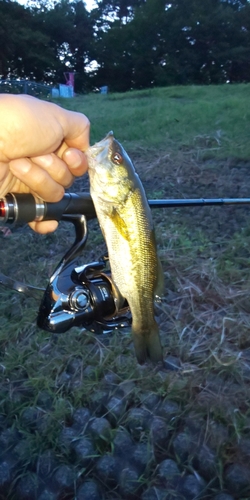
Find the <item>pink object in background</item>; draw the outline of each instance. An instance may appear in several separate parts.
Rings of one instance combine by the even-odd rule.
[[[73,89],[73,94],[74,92],[74,77],[75,73],[73,72],[65,72],[64,75],[66,81],[66,85],[69,86],[71,86]]]

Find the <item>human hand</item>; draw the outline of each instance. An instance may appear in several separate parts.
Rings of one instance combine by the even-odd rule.
[[[89,121],[85,115],[64,109],[54,104],[25,95],[0,94],[0,198],[9,192],[25,193],[30,192],[48,202],[57,202],[64,196],[64,189],[70,186],[74,182],[74,177],[83,175],[87,169],[87,161],[84,152],[89,147]],[[55,230],[57,226],[57,221],[30,222],[32,228],[41,233],[45,233]]]

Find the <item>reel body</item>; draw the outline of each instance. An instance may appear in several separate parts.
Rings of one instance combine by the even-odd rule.
[[[43,299],[40,306],[37,321],[38,326],[44,330],[56,333],[61,333],[65,332],[74,326],[82,327],[95,333],[107,333],[112,331],[116,328],[122,328],[129,325],[131,321],[128,305],[120,311],[116,311],[116,306],[112,291],[112,279],[109,272],[104,272],[106,265],[104,261],[93,262],[76,268],[74,261],[62,269],[60,273],[53,278],[45,291]]]
[[[130,326],[132,320],[126,300],[118,310],[115,291],[116,287],[112,280],[112,276],[108,267],[108,257],[104,256],[98,261],[86,264],[81,264],[84,247],[87,241],[88,231],[87,219],[95,218],[95,214],[89,215],[62,213],[59,219],[73,224],[75,231],[75,239],[73,244],[60,261],[53,273],[46,289],[37,288],[25,283],[21,283],[0,273],[0,284],[29,296],[36,296],[43,291],[43,297],[41,301],[37,318],[38,327],[52,333],[64,333],[74,326],[81,327],[98,334],[111,332],[115,329]]]
[[[121,328],[131,325],[131,320],[128,304],[124,304],[122,310],[116,310],[116,302],[113,291],[112,277],[110,271],[106,270],[108,258],[104,257],[98,261],[79,266],[79,256],[82,252],[87,240],[88,229],[86,216],[80,215],[63,215],[61,219],[74,224],[75,230],[75,241],[56,268],[45,291],[39,310],[37,321],[37,325],[44,330],[56,333],[63,333],[75,326],[84,328],[95,333],[107,333],[117,328]]]

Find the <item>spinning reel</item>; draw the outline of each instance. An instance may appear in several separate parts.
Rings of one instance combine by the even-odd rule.
[[[26,222],[48,220],[66,221],[74,224],[75,234],[75,241],[58,264],[51,277],[47,288],[43,289],[19,282],[0,273],[0,284],[12,289],[32,296],[42,291],[44,292],[37,319],[37,323],[39,327],[50,332],[59,333],[65,332],[74,326],[80,326],[96,333],[110,332],[116,328],[128,327],[131,323],[131,317],[128,304],[125,300],[121,305],[121,298],[112,278],[111,272],[108,268],[108,255],[97,261],[82,265],[80,258],[87,240],[88,232],[88,221],[96,217],[94,206],[89,193],[77,194],[67,193],[59,203],[47,203],[29,194],[16,194],[10,193],[0,200],[0,223]],[[220,199],[191,199],[149,200],[149,207],[154,208],[235,204],[239,205],[250,204],[250,198],[235,199],[224,198]]]
[[[80,257],[88,238],[88,220],[96,217],[93,203],[89,194],[84,194],[80,196],[73,194],[65,194],[64,199],[57,203],[48,203],[35,199],[31,194],[9,194],[4,198],[0,200],[0,223],[29,222],[33,220],[62,220],[73,224],[75,231],[75,240],[72,246],[66,253],[54,271],[45,290],[38,314],[37,321],[38,326],[44,330],[56,333],[62,333],[75,326],[80,326],[96,333],[106,333],[118,328],[129,326],[131,322],[131,316],[126,301],[118,311],[117,291],[108,268],[108,256],[104,256],[98,261],[80,265]],[[18,282],[0,273],[0,284],[17,291],[30,295],[35,295],[42,289]]]

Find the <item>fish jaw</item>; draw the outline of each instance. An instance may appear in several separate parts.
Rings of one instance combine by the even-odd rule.
[[[105,138],[100,141],[89,148],[88,149],[91,153],[90,152],[90,156],[94,158],[98,155],[104,151],[106,155],[106,157],[114,139],[113,133],[111,130],[106,136]]]
[[[136,188],[136,183],[140,182],[134,168],[133,164],[122,146],[114,137],[111,131],[103,140],[90,147],[86,152],[89,168],[88,172],[90,179],[90,191],[94,202],[98,198],[101,203],[111,203],[115,206],[120,203],[124,203],[130,192]],[[120,155],[123,160],[122,164],[115,164],[113,158],[116,154]]]
[[[109,169],[109,160],[111,147],[114,139],[113,133],[111,130],[104,139],[93,145],[93,146],[89,147],[86,153],[88,159],[89,169],[94,171],[99,174],[103,169]]]

